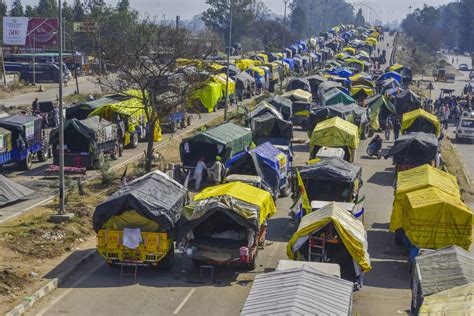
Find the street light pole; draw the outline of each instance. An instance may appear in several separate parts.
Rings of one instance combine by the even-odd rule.
[[[227,121],[227,114],[229,102],[229,85],[230,65],[230,55],[231,47],[232,27],[232,0],[229,0],[229,11],[230,15],[229,28],[228,40],[227,59],[227,66],[226,87],[226,94],[224,112],[224,121]]]
[[[288,0],[284,0],[284,23],[283,40],[283,51],[286,47],[286,12]]]
[[[310,38],[312,35],[312,16],[313,4],[312,2],[310,6],[309,10],[310,8],[309,21],[309,34],[308,38]]]
[[[62,11],[62,0],[58,0],[59,14],[59,80],[59,214],[62,215],[64,214],[65,206],[65,195],[64,162],[64,127],[63,104],[63,34]]]

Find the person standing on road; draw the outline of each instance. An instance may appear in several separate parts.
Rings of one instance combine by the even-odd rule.
[[[200,188],[202,180],[204,170],[206,170],[206,165],[204,161],[204,157],[200,157],[195,168],[193,177],[195,180],[195,188],[197,192]]]
[[[398,117],[394,117],[393,121],[392,119],[393,124],[394,138],[396,141],[399,138],[401,125]]]
[[[442,109],[442,120],[444,128],[444,129],[448,129],[449,120],[450,112],[448,105],[445,104]]]
[[[390,141],[390,136],[391,132],[393,129],[393,125],[392,118],[389,116],[388,116],[385,123],[385,131],[384,129],[385,135],[385,139],[388,141]]]
[[[58,106],[54,106],[53,109],[53,126],[55,127],[59,127],[59,122],[60,118],[59,115],[59,108]]]
[[[220,184],[222,180],[223,166],[220,156],[216,156],[215,161],[212,165],[211,167],[207,168],[208,176],[209,176],[209,180],[211,180],[216,184]]]
[[[456,128],[459,124],[462,113],[461,107],[460,105],[456,105],[455,110],[454,118],[455,122],[455,126]]]
[[[38,98],[35,98],[32,104],[32,112],[33,114],[41,112],[40,111],[40,110]]]

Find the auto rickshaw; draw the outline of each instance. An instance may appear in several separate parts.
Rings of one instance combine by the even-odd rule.
[[[338,264],[341,268],[341,278],[355,283],[354,286],[356,290],[362,286],[364,274],[372,269],[369,256],[367,238],[366,232],[362,223],[356,219],[336,202],[331,202],[323,208],[305,215],[302,219],[297,230],[290,239],[287,245],[287,255],[289,259],[300,261],[319,262],[329,262]]]
[[[160,171],[154,171],[129,183],[105,201],[97,206],[94,212],[92,220],[94,229],[97,234],[97,250],[109,265],[148,265],[168,270],[172,269],[174,258],[174,238],[176,231],[176,225],[181,216],[182,210],[188,199],[188,192],[183,186]]]
[[[333,117],[317,124],[312,133],[310,141],[310,160],[314,158],[319,148],[323,146],[332,147],[339,147],[344,149],[345,153],[344,159],[350,162],[353,162],[355,158],[355,151],[359,145],[360,138],[357,126],[338,117]]]
[[[253,270],[256,266],[259,246],[264,247],[267,228],[267,219],[276,214],[275,204],[269,192],[241,182],[231,182],[225,184],[209,187],[205,189],[194,197],[193,202],[185,207],[178,229],[177,238],[177,244],[184,248],[183,257],[192,259],[194,266],[198,267],[202,264],[233,265],[242,266]]]

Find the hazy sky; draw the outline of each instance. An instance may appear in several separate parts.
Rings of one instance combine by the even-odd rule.
[[[188,19],[206,9],[207,5],[205,0],[129,0],[132,7],[142,12],[151,16],[161,17],[165,15],[167,19],[174,19],[175,15],[180,15],[182,19]],[[447,0],[368,0],[351,0],[350,3],[361,3],[365,2],[373,8],[373,15],[382,15],[384,23],[389,15],[390,20],[403,18],[408,12],[408,8],[410,5],[415,8],[420,7],[425,3],[435,6],[448,3],[453,1]],[[284,5],[282,0],[262,0],[272,11],[283,16]],[[36,4],[38,0],[23,0],[22,4]],[[119,0],[106,0],[107,3],[114,4]],[[74,0],[66,0],[71,4]],[[328,0],[330,4],[332,0]]]

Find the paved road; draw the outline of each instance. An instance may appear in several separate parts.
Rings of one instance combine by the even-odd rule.
[[[120,281],[119,270],[108,267],[98,255],[76,272],[64,285],[33,308],[27,315],[60,315],[109,314],[122,315],[137,314],[150,315],[158,313],[164,315],[238,315],[251,287],[255,274],[273,270],[279,259],[286,259],[285,248],[292,231],[288,221],[288,212],[291,202],[288,197],[277,201],[278,214],[269,221],[268,244],[259,255],[257,269],[248,272],[225,268],[217,268],[214,283],[199,283],[199,273],[193,269],[190,262],[177,254],[172,273],[154,272],[144,268],[140,270],[136,281],[126,278]],[[378,160],[367,158],[364,154],[368,141],[363,141],[356,157],[356,162],[362,166],[364,185],[361,192],[366,196],[364,226],[366,227],[373,270],[366,275],[364,287],[354,296],[354,312],[363,315],[399,315],[409,309],[410,299],[410,277],[404,249],[394,244],[393,235],[387,231],[393,198],[392,184],[394,179],[394,171],[389,160]],[[295,165],[303,165],[308,158],[308,144],[297,144],[295,148]],[[308,138],[305,132],[295,131],[295,138]],[[385,142],[384,147],[390,146],[391,142]]]
[[[59,93],[59,88],[57,85],[49,84],[45,84],[44,86],[47,90],[44,92],[32,92],[20,95],[15,96],[10,98],[0,100],[0,105],[4,105],[6,107],[15,107],[23,105],[27,105],[31,104],[36,97],[40,99],[40,101],[45,101],[56,100]],[[80,93],[85,93],[90,94],[97,93],[101,93],[100,87],[94,83],[94,78],[90,77],[78,77],[79,89]],[[64,96],[73,94],[76,90],[76,86],[75,81],[70,81],[67,87],[63,87],[63,92]]]

